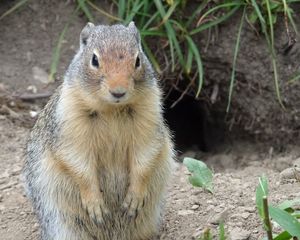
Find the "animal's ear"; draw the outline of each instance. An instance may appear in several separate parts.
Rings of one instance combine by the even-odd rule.
[[[133,33],[137,41],[140,43],[141,39],[140,38],[140,34],[136,26],[135,27],[135,23],[132,21],[131,21],[128,26],[129,30]]]
[[[90,22],[88,22],[81,32],[80,37],[80,45],[83,46],[81,45],[85,46],[87,44],[87,40],[91,32],[91,30],[96,26],[92,23]]]

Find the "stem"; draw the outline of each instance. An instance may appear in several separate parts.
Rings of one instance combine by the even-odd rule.
[[[266,227],[267,234],[268,240],[273,240],[272,231],[272,227],[269,216],[268,201],[266,196],[264,196],[263,199],[263,203],[264,219],[264,223]]]

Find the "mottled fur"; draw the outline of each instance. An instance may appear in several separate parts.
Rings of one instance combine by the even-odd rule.
[[[89,23],[82,31],[80,41],[80,48],[69,67],[62,85],[57,90],[41,113],[30,135],[28,143],[24,171],[28,194],[31,199],[42,228],[42,240],[86,240],[90,239],[107,240],[141,240],[150,239],[157,233],[161,212],[161,203],[166,184],[171,172],[173,151],[168,129],[164,124],[161,108],[161,92],[149,61],[142,51],[138,32],[133,23],[126,27],[122,25],[106,26],[95,26]],[[120,99],[113,98],[111,91],[126,91],[125,96]],[[99,67],[92,66],[91,61],[94,53],[99,58]]]

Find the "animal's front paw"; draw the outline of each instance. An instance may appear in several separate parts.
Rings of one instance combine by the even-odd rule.
[[[135,218],[136,218],[139,213],[140,210],[144,207],[145,203],[145,197],[143,196],[141,196],[131,191],[129,191],[126,196],[122,205],[122,210],[130,219]]]
[[[93,221],[96,225],[101,225],[106,221],[104,220],[110,216],[110,212],[109,211],[105,205],[104,201],[102,197],[97,197],[99,198],[83,198],[82,201],[83,208],[84,208],[89,216]]]

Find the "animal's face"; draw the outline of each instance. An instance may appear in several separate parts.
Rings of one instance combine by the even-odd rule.
[[[81,83],[84,88],[91,97],[113,104],[124,104],[129,102],[134,96],[144,81],[144,66],[145,56],[141,50],[140,37],[138,31],[132,21],[127,28],[123,25],[103,26],[95,26],[89,23],[82,31],[81,36],[81,62],[80,69],[82,69],[80,75],[82,76]]]

